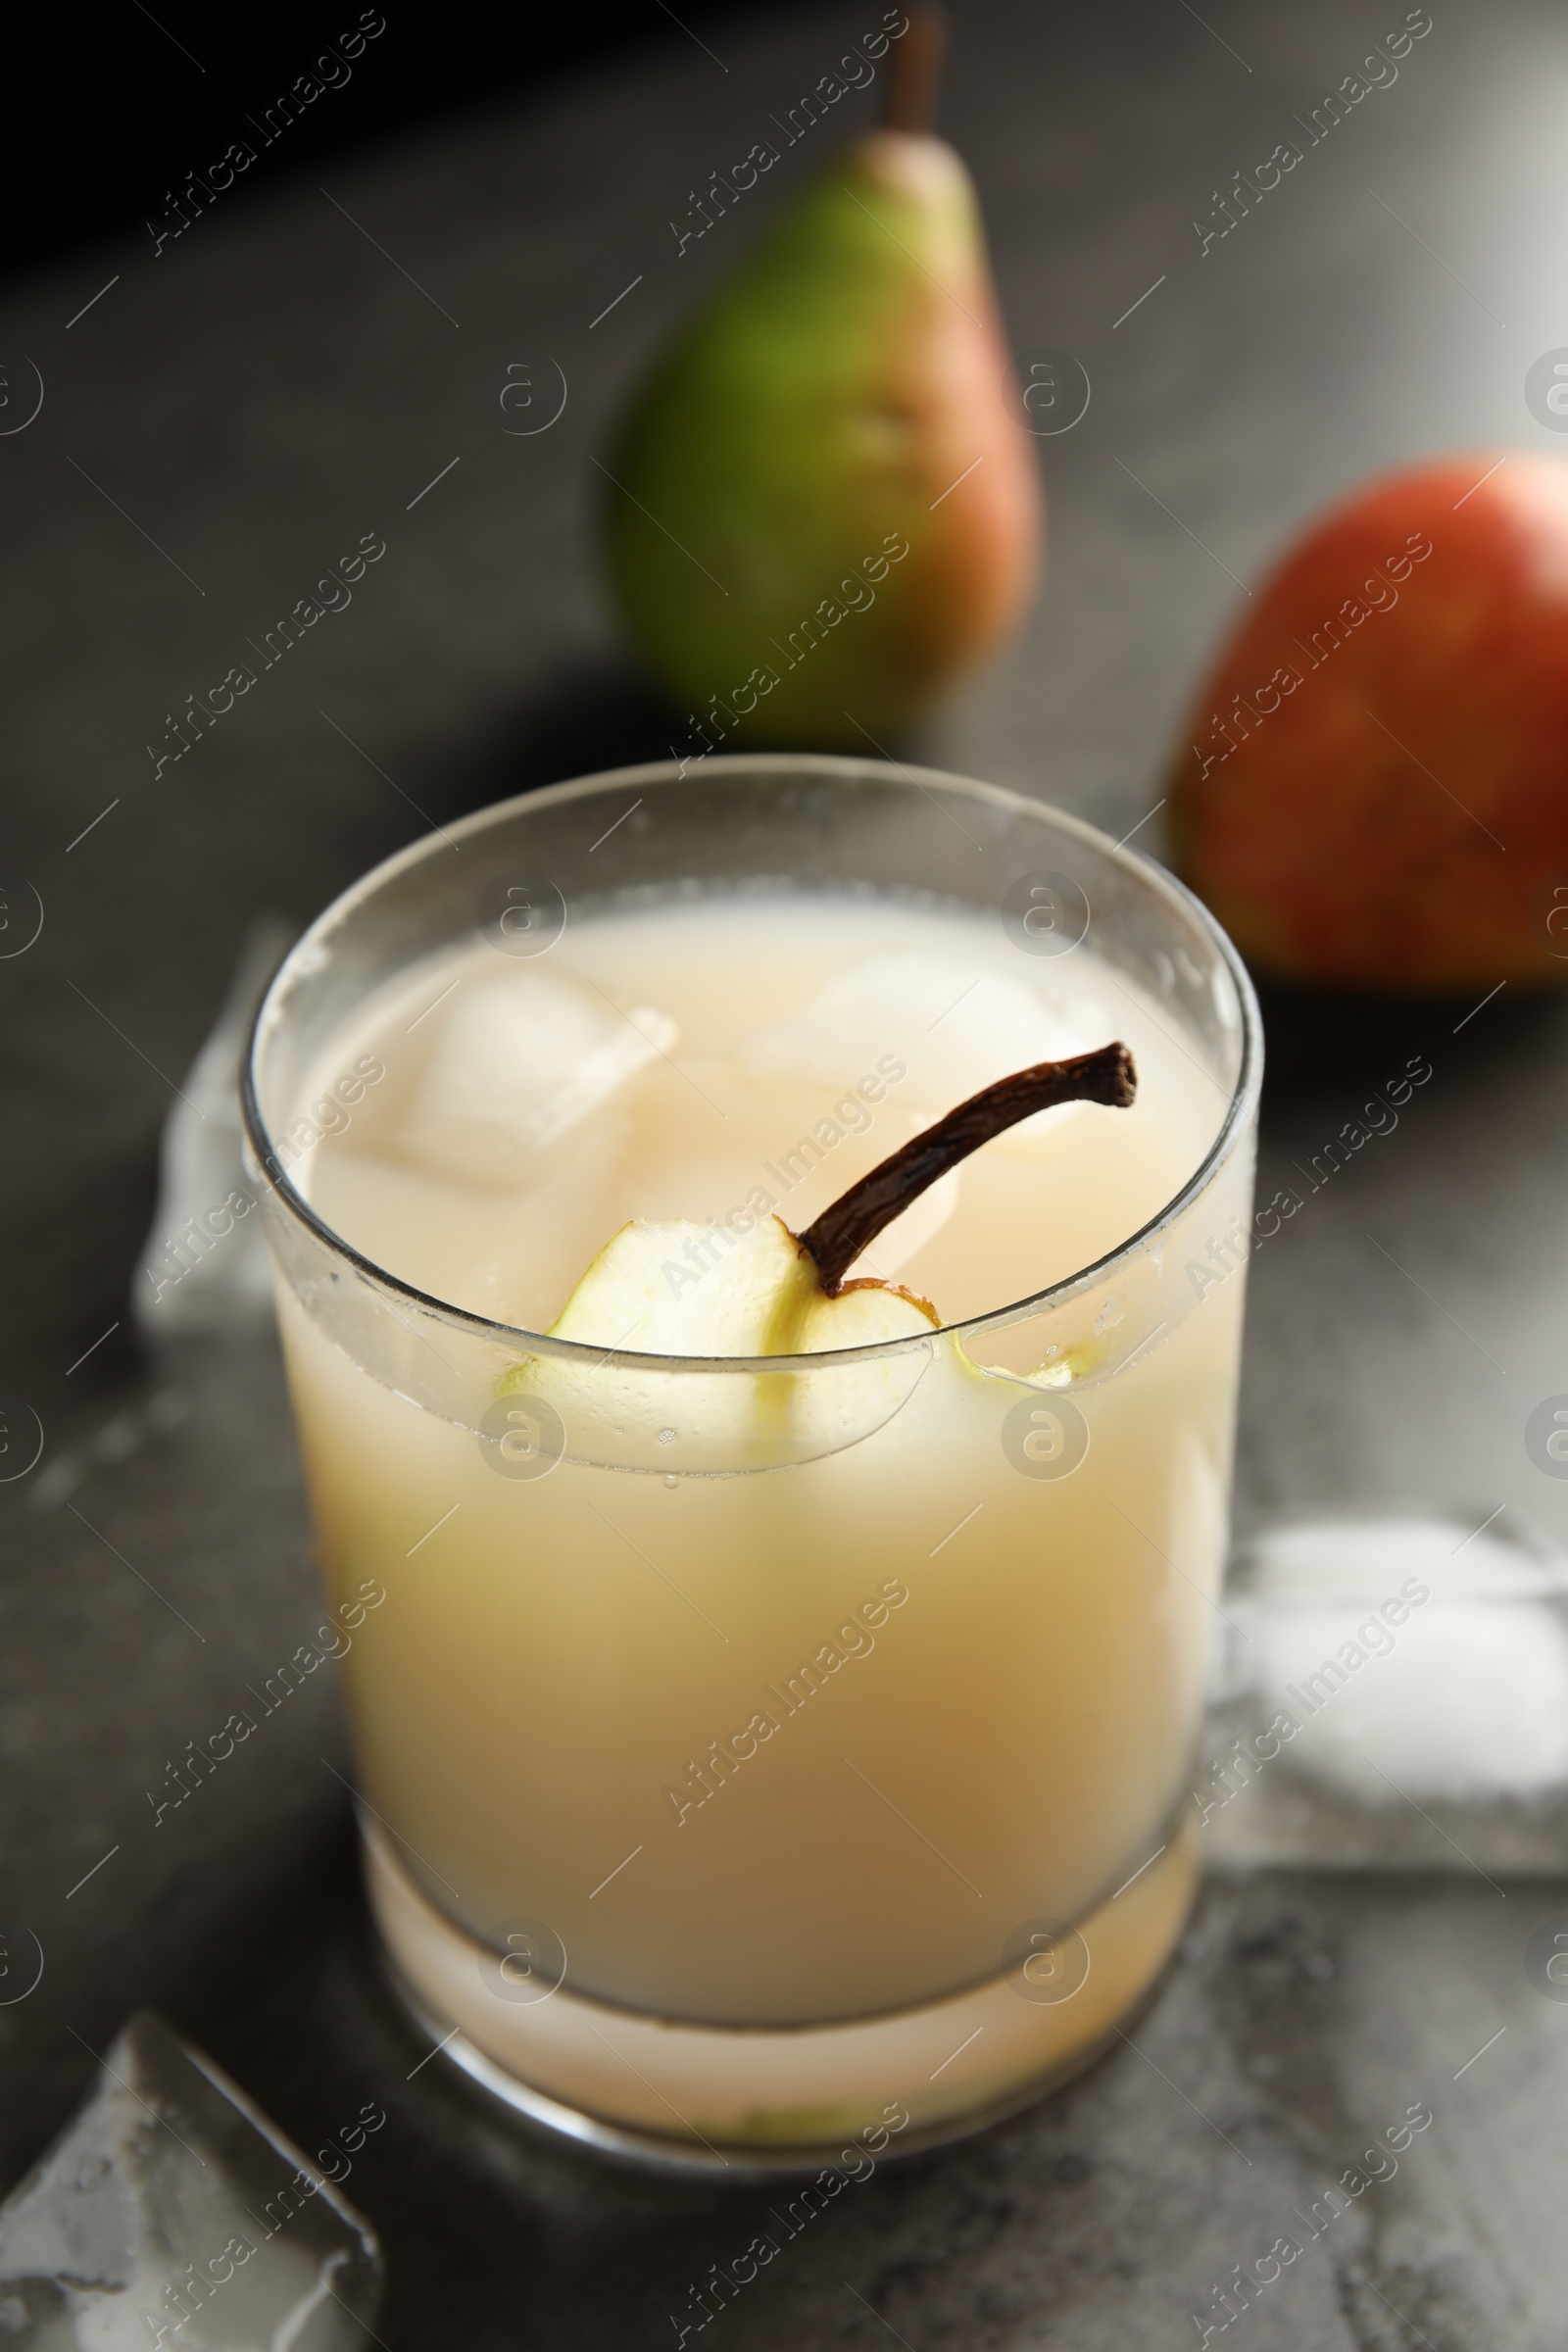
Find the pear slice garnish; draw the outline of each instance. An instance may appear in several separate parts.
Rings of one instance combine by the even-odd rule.
[[[549,1335],[622,1352],[709,1357],[803,1354],[866,1346],[941,1327],[933,1303],[899,1285],[846,1275],[877,1235],[934,1183],[1003,1131],[1042,1110],[1077,1101],[1127,1108],[1136,1097],[1136,1073],[1129,1048],[1118,1042],[1069,1059],[1039,1063],[1000,1080],[958,1105],[862,1177],[798,1236],[777,1216],[706,1227],[693,1220],[630,1221],[613,1236],[582,1277]]]

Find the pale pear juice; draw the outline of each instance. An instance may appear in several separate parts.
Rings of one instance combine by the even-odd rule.
[[[445,1413],[361,1366],[286,1282],[279,1302],[323,1572],[336,1599],[374,1579],[387,1593],[344,1661],[383,1927],[428,2012],[556,2097],[681,2140],[813,2142],[893,2101],[921,2121],[1062,2071],[1103,2040],[1178,1932],[1195,1867],[1180,1815],[1200,1705],[1224,1544],[1243,1279],[1238,1257],[1210,1251],[1198,1280],[1156,1249],[1049,1316],[983,1319],[1095,1267],[1160,1216],[1211,1152],[1230,1100],[1172,1011],[1086,944],[1054,959],[1021,955],[996,919],[926,894],[773,887],[645,894],[572,919],[548,955],[517,960],[485,936],[403,971],[322,1048],[300,1099],[293,1182],[335,1235],[416,1292],[513,1332],[484,1394]],[[1004,1074],[1120,1040],[1133,1050],[1139,1088],[1131,1109],[1070,1102],[999,1135],[895,1219],[853,1271],[868,1288],[826,1302],[795,1366],[752,1371],[690,1360],[770,1352],[713,1341],[782,1222],[794,1234],[897,1147]],[[835,2031],[898,2016],[900,2060],[815,2065]],[[712,2029],[794,2030],[765,2096],[742,2064],[754,2034]],[[594,1264],[631,1220],[639,1298]],[[448,1343],[409,1314],[411,1367]],[[970,2014],[982,2020],[951,2078],[939,2067]],[[344,1111],[340,1072],[381,1072]],[[691,2069],[653,2073],[690,2028]],[[576,1350],[528,1348],[555,1326]]]

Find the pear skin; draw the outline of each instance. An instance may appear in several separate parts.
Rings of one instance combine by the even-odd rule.
[[[1359,485],[1313,522],[1263,583],[1200,687],[1167,783],[1178,870],[1220,919],[1256,972],[1292,985],[1378,993],[1482,996],[1489,988],[1564,985],[1568,969],[1568,464],[1544,451],[1480,449],[1422,463]]]
[[[791,204],[669,348],[636,401],[612,461],[607,523],[610,576],[628,630],[651,672],[712,737],[858,750],[901,733],[1009,635],[1030,601],[1042,554],[1043,507],[1034,445],[1007,404],[1017,399],[989,273],[977,202],[966,169],[947,144],[926,134],[881,128],[853,143]]]

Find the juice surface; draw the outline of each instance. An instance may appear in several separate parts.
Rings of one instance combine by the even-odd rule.
[[[856,1273],[891,1277],[929,1298],[949,1323],[1023,1298],[1104,1255],[1155,1215],[1198,1166],[1218,1126],[1225,1097],[1137,987],[1084,946],[1060,958],[1023,955],[993,918],[890,901],[774,893],[684,900],[573,923],[548,956],[512,959],[483,941],[408,974],[326,1052],[318,1073],[322,1091],[364,1054],[386,1069],[340,1132],[326,1134],[298,1177],[327,1223],[378,1263],[446,1301],[526,1329],[547,1329],[595,1254],[627,1218],[715,1220],[765,1201],[798,1232],[867,1169],[969,1095],[1011,1070],[1125,1038],[1138,1061],[1139,1098],[1129,1112],[1071,1104],[1019,1124],[945,1179],[880,1237]]]

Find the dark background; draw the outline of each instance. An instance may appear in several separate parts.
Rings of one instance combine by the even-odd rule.
[[[132,0],[95,0],[83,13],[43,12],[22,30],[8,66],[4,113],[9,202],[1,268],[11,275],[85,243],[166,219],[170,199],[238,138],[257,149],[257,160],[225,194],[225,211],[264,200],[276,178],[381,142],[415,125],[455,118],[512,95],[543,95],[557,77],[623,57],[633,68],[717,26],[786,9],[791,1],[690,0],[674,19],[654,0],[599,0],[591,8],[475,0],[435,8],[425,0],[394,0],[381,32],[349,64],[349,77],[308,105],[269,152],[249,123],[362,17],[360,0],[216,10],[166,0],[148,14]]]

